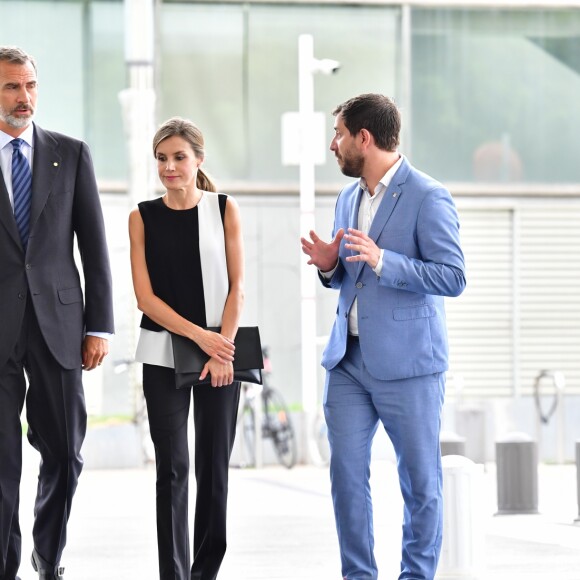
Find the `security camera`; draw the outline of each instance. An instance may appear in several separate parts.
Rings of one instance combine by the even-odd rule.
[[[335,74],[340,69],[341,65],[339,61],[331,59],[314,59],[313,68],[313,72],[319,72],[323,74]]]

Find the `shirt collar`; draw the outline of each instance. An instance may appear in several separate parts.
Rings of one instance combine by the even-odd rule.
[[[32,148],[33,144],[34,127],[32,123],[24,130],[24,132],[18,136],[23,140],[28,146]],[[10,143],[13,139],[15,138],[0,130],[0,150]]]
[[[388,188],[393,177],[401,165],[403,160],[403,156],[399,154],[399,159],[385,174],[379,181],[377,188],[378,191],[375,191],[374,194],[380,194]],[[370,195],[370,191],[369,190],[365,179],[362,176],[360,179],[360,185],[364,192]]]

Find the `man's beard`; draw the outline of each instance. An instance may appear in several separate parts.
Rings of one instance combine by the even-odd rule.
[[[338,159],[341,172],[345,175],[349,177],[357,178],[361,177],[364,165],[364,158],[362,155],[352,154],[347,154]]]
[[[12,127],[18,129],[25,128],[32,122],[35,112],[33,107],[29,105],[25,106],[19,106],[9,111],[0,106],[0,120]],[[30,116],[26,117],[20,117],[13,114],[16,111],[21,111],[26,110],[30,112]]]

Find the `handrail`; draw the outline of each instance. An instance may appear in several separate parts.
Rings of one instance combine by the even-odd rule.
[[[554,414],[558,406],[562,394],[565,387],[565,378],[563,373],[559,371],[543,370],[542,369],[536,378],[534,385],[534,399],[537,412],[542,424],[546,425]],[[540,392],[540,385],[543,378],[551,378],[554,391],[552,402],[546,413],[544,413],[541,403]]]

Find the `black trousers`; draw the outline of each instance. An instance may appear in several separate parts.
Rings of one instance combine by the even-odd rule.
[[[226,521],[229,463],[235,436],[236,420],[240,395],[240,384],[236,382],[226,387],[216,388],[206,385],[183,389],[176,389],[173,369],[144,364],[143,369],[143,385],[147,406],[151,437],[155,447],[157,472],[156,495],[159,571],[161,580],[215,580],[226,550]],[[188,442],[188,418],[192,392],[195,435],[195,473],[197,488],[194,524],[193,563],[190,567],[188,504],[189,453]]]
[[[0,370],[0,580],[14,580],[21,561],[21,534],[19,522],[19,489],[22,467],[22,431],[20,417],[25,402],[29,441],[39,452],[41,457],[37,493],[34,511],[33,539],[35,548],[47,569],[56,568],[59,564],[66,541],[66,530],[74,493],[82,467],[80,451],[86,432],[86,411],[82,381],[79,344],[79,369],[64,370],[52,356],[41,333],[32,304],[28,302],[24,322],[14,351]],[[29,387],[27,392],[24,372],[28,377]]]

